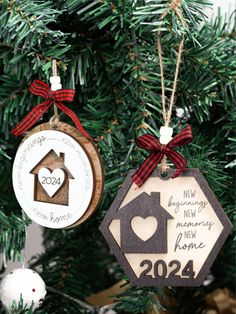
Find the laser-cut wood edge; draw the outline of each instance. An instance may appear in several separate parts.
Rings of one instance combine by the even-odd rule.
[[[94,181],[93,193],[88,207],[86,211],[76,222],[66,228],[75,227],[79,225],[89,218],[95,211],[98,206],[103,194],[104,186],[104,170],[102,161],[99,153],[95,143],[92,142],[81,134],[78,129],[77,129],[71,125],[61,122],[57,122],[57,128],[51,127],[49,123],[40,124],[30,131],[21,142],[22,143],[29,137],[34,134],[41,131],[48,130],[53,131],[57,131],[65,133],[73,138],[77,142],[78,142],[85,152],[90,162],[92,169]]]
[[[135,274],[109,229],[110,224],[112,220],[133,183],[131,178],[136,171],[137,170],[130,170],[116,197],[105,216],[101,224],[100,229],[102,233],[120,264],[121,264],[131,283],[137,286],[167,286],[165,285],[174,286],[200,286],[222,247],[226,239],[232,230],[232,225],[230,221],[210,187],[206,180],[198,169],[185,169],[181,175],[183,177],[194,177],[214,210],[218,218],[221,222],[223,226],[223,229],[212,249],[200,270],[196,278],[191,279],[187,278],[182,278],[174,279],[168,278],[168,284],[166,279],[158,279],[158,281],[152,278],[138,278]],[[162,179],[160,170],[155,170],[151,175],[151,177],[158,177]]]

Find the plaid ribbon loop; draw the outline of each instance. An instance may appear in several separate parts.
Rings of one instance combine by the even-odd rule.
[[[180,175],[187,165],[186,159],[179,153],[172,149],[184,145],[192,141],[193,137],[191,127],[189,125],[178,134],[166,145],[160,144],[159,140],[154,136],[150,134],[146,134],[141,136],[136,139],[136,144],[141,148],[146,150],[151,153],[142,164],[135,174],[132,176],[132,180],[140,187],[144,183],[154,170],[161,161],[165,154],[172,162],[173,162],[177,169],[172,178],[174,178]]]
[[[11,132],[14,136],[20,136],[33,126],[43,115],[50,107],[54,102],[58,108],[70,117],[80,132],[87,138],[91,139],[90,135],[86,132],[81,123],[79,119],[74,112],[62,103],[64,101],[72,102],[75,94],[75,90],[69,89],[61,89],[53,92],[48,84],[40,80],[34,80],[30,87],[30,92],[35,95],[43,97],[45,101],[39,104],[30,111],[27,115]]]

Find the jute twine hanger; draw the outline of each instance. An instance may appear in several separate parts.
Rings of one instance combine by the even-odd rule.
[[[59,116],[58,109],[55,103],[55,100],[54,103],[53,107],[54,113],[55,114],[51,117],[49,122],[52,128],[57,128],[59,120]],[[54,58],[52,61],[52,76],[55,77],[57,76],[57,62]]]
[[[161,81],[162,97],[162,112],[163,116],[164,124],[165,127],[169,127],[170,122],[173,109],[174,102],[178,79],[180,66],[184,43],[184,39],[182,38],[179,45],[174,78],[172,90],[169,104],[168,109],[166,105],[165,94],[165,82],[163,64],[162,54],[161,37],[161,32],[159,29],[157,36],[157,48],[160,66]],[[169,6],[169,9],[161,15],[160,20],[163,20],[168,14],[169,10],[173,10],[180,20],[182,25],[185,26],[185,23],[183,19],[180,11],[179,8],[181,4],[181,0],[172,0]],[[166,173],[168,171],[169,167],[166,160],[166,156],[165,154],[161,162],[161,171],[162,173]]]

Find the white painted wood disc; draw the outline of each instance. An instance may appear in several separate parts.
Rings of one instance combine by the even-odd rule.
[[[44,130],[32,134],[28,138],[24,139],[18,150],[14,161],[13,170],[13,185],[16,197],[20,205],[26,214],[34,221],[40,225],[51,228],[62,228],[70,226],[79,220],[86,212],[91,201],[94,190],[94,177],[92,165],[85,151],[79,143],[72,137],[66,133],[54,130]]]

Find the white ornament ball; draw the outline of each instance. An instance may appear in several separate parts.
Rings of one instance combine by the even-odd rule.
[[[0,299],[9,312],[11,313],[12,309],[12,305],[17,304],[21,301],[21,297],[24,305],[28,310],[33,303],[32,309],[34,310],[41,306],[44,300],[46,293],[46,287],[44,282],[37,272],[27,268],[19,268],[21,269],[16,269],[7,274],[2,281],[0,285]]]

